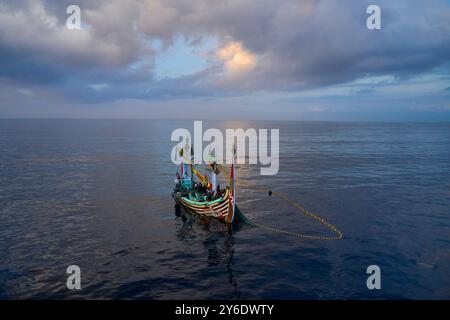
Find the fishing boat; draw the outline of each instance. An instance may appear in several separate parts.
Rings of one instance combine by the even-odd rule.
[[[182,207],[191,213],[199,215],[203,217],[213,217],[227,224],[233,224],[237,222],[238,210],[236,204],[236,188],[234,160],[230,167],[229,183],[224,189],[220,189],[218,182],[218,175],[226,173],[226,167],[222,165],[217,164],[212,157],[203,166],[204,173],[201,172],[198,165],[193,165],[193,152],[191,148],[191,159],[186,159],[184,149],[180,149],[179,153],[182,159],[179,171],[177,170],[174,190],[172,195],[177,205]]]

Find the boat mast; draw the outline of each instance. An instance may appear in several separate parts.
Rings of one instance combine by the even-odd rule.
[[[228,224],[232,224],[235,218],[236,200],[236,192],[235,171],[235,160],[236,148],[234,143],[232,151],[233,155],[231,167],[230,178],[230,195],[228,209],[228,213],[226,221]]]
[[[236,142],[234,142],[233,147],[233,185],[233,219],[234,221],[234,216],[236,209],[236,170],[235,166],[236,148]]]
[[[191,162],[190,166],[191,170],[190,169],[191,173],[191,188],[192,190],[194,186],[193,183],[193,169],[194,155],[194,151],[192,145],[191,147]]]

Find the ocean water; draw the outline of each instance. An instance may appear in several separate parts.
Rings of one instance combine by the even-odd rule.
[[[177,128],[193,128],[193,121],[109,120],[0,120],[0,299],[327,299],[450,299],[450,123],[350,123],[316,122],[204,122],[203,128],[278,128],[280,132],[280,172],[274,176],[259,176],[259,166],[241,165],[237,168],[238,182],[238,205],[248,218],[263,224],[303,233],[332,235],[324,226],[313,221],[279,198],[269,196],[254,186],[267,186],[281,192],[338,227],[345,235],[340,241],[305,240],[244,225],[231,233],[221,224],[214,221],[205,222],[183,212],[176,212],[171,195],[176,168],[170,161],[170,152],[175,143],[170,141],[170,133]],[[66,268],[73,263],[81,267],[81,290],[72,291],[66,288]],[[368,290],[366,267],[375,264],[381,268],[381,290]]]

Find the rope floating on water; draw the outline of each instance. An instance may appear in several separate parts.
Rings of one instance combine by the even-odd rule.
[[[277,191],[273,191],[269,189],[263,189],[268,191],[269,196],[275,195],[279,197],[290,204],[304,214],[319,222],[325,226],[330,230],[336,234],[336,236],[324,236],[308,234],[300,233],[264,225],[253,221],[247,218],[249,224],[267,230],[288,235],[293,236],[304,239],[321,240],[339,240],[343,238],[343,233],[335,226],[324,219],[314,214],[307,210],[299,204],[291,200],[283,194]]]

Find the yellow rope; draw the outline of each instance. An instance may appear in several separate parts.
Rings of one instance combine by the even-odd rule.
[[[306,234],[295,232],[273,227],[260,224],[251,220],[246,217],[247,220],[254,226],[267,230],[288,235],[293,236],[304,239],[321,240],[341,240],[343,237],[343,233],[335,226],[324,219],[314,214],[307,210],[299,204],[291,200],[283,194],[277,191],[273,191],[267,188],[260,188],[260,190],[268,191],[278,196],[290,204],[304,214],[319,222],[325,226],[336,234],[336,236],[325,236]],[[225,165],[226,173],[228,176],[228,169]],[[237,189],[237,179],[235,176],[235,183]]]
[[[337,235],[333,237],[329,236],[323,236],[307,234],[299,233],[278,228],[263,225],[249,220],[251,224],[257,227],[279,233],[281,233],[305,239],[322,240],[339,240],[343,238],[343,233],[335,226],[328,222],[322,218],[310,212],[297,203],[291,200],[286,196],[276,191],[271,191],[267,189],[267,191],[271,192],[287,202],[296,208],[301,212],[324,225]]]

